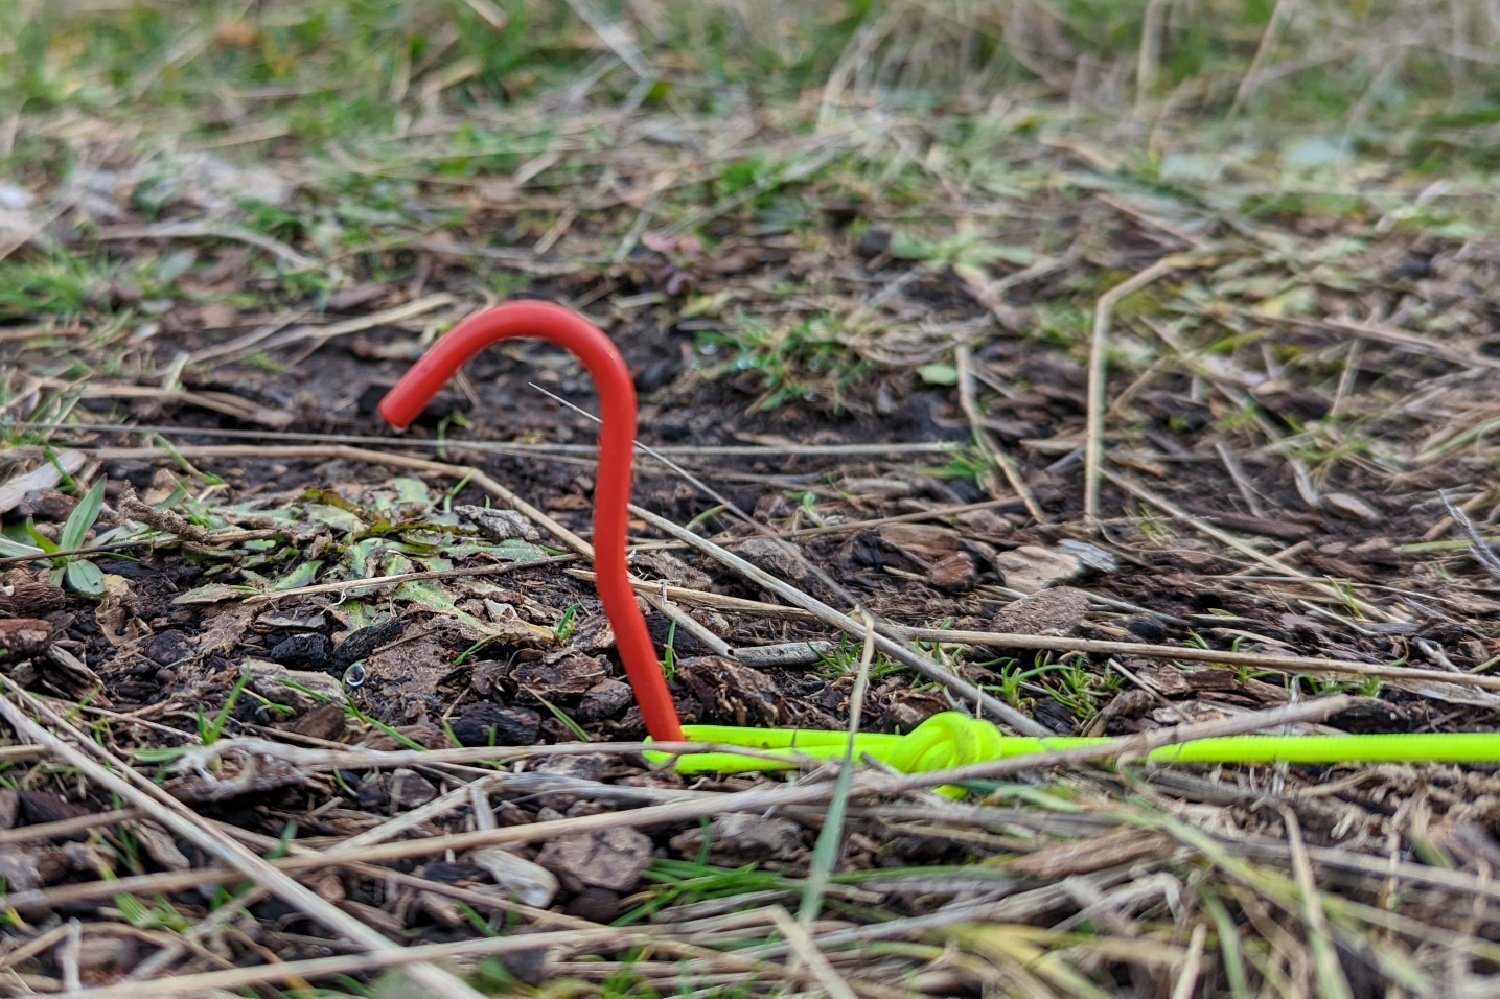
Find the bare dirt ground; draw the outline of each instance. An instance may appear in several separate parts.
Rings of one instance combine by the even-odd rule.
[[[1482,995],[1496,986],[1496,784],[1490,766],[1396,765],[1169,767],[1123,762],[995,764],[958,801],[884,775],[685,778],[640,757],[641,727],[586,569],[564,532],[590,532],[593,388],[575,362],[538,343],[512,343],[478,357],[406,433],[383,426],[374,403],[434,337],[487,303],[541,297],[578,307],[621,345],[642,395],[640,440],[674,464],[641,458],[634,502],[849,614],[867,613],[931,665],[923,675],[798,609],[776,592],[638,517],[631,524],[653,632],[684,721],[835,728],[898,732],[954,707],[1036,734],[1180,738],[1202,722],[1299,732],[1420,733],[1494,729],[1500,565],[1493,553],[1499,341],[1494,198],[1472,141],[1486,123],[1456,116],[1382,146],[1361,137],[1377,110],[1354,103],[1335,138],[1267,134],[1283,94],[1252,43],[1235,101],[1257,117],[1193,117],[1190,108],[1084,116],[1045,80],[1024,91],[922,89],[927,77],[875,80],[965,49],[949,21],[870,20],[808,89],[767,97],[752,83],[706,83],[688,54],[702,26],[570,21],[546,39],[580,68],[565,86],[417,21],[386,28],[440,41],[381,69],[368,107],[360,83],[326,93],[275,60],[318,55],[338,19],[319,5],[211,21],[168,44],[167,5],[99,16],[98,59],[150,50],[144,69],[90,77],[68,30],[39,16],[11,53],[43,60],[18,90],[0,199],[0,546],[0,880],[0,995],[1143,995]],[[474,33],[519,14],[474,0],[458,22]]]

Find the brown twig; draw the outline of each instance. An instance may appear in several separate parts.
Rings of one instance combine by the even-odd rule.
[[[1149,267],[1107,290],[1097,301],[1093,319],[1088,366],[1087,406],[1086,424],[1084,517],[1096,523],[1100,515],[1100,494],[1104,455],[1104,419],[1107,408],[1107,351],[1110,321],[1114,307],[1123,299],[1176,270],[1206,264],[1206,258],[1180,254],[1163,257]]]
[[[974,440],[996,466],[1000,468],[1010,486],[1020,498],[1028,512],[1040,524],[1048,523],[1048,519],[1012,457],[983,425],[975,396],[971,354],[967,345],[959,345],[955,350],[955,367],[957,371],[961,407],[969,423]]]

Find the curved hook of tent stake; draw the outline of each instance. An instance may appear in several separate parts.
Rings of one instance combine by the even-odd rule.
[[[504,303],[464,320],[442,338],[391,388],[378,407],[383,418],[399,428],[411,424],[448,380],[476,353],[501,340],[523,336],[545,340],[576,354],[592,375],[601,405],[593,542],[597,589],[615,636],[621,659],[653,741],[683,742],[681,725],[629,579],[626,560],[627,510],[632,486],[632,459],[636,425],[636,395],[627,365],[615,344],[597,327],[570,309],[552,303],[526,300]]]

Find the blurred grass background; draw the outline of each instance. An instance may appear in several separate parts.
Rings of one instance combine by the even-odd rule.
[[[442,0],[425,4],[387,0],[80,0],[4,0],[0,58],[0,165],[9,179],[0,210],[0,319],[90,319],[102,342],[183,295],[245,309],[321,303],[356,280],[387,284],[421,270],[408,251],[456,238],[475,266],[448,280],[500,298],[543,276],[587,265],[612,274],[648,240],[685,278],[663,285],[672,298],[708,265],[723,274],[787,252],[756,241],[781,236],[807,251],[841,254],[822,220],[888,234],[890,254],[983,287],[1002,270],[1093,260],[1094,271],[1074,266],[1015,328],[1078,351],[1098,294],[1121,276],[1086,205],[1147,215],[1149,224],[1189,241],[1220,227],[1266,240],[1285,265],[1308,255],[1264,226],[1322,239],[1319,255],[1348,259],[1340,276],[1315,279],[1323,289],[1358,289],[1361,247],[1384,238],[1462,240],[1486,236],[1500,219],[1491,184],[1500,108],[1500,5],[1488,0],[1333,2],[1329,0],[1131,0],[767,3],[738,0]],[[760,372],[767,401],[803,395],[834,368],[859,377],[843,298],[788,320],[784,305],[798,285],[769,265],[755,297],[744,275],[731,290],[685,297],[673,320],[718,322],[738,345],[730,369]],[[163,224],[167,220],[225,220],[279,246],[280,260],[259,259],[253,287],[219,288],[213,262],[108,235],[108,222]],[[1275,307],[1300,315],[1315,306],[1306,287]],[[837,269],[831,258],[807,274],[807,289]],[[53,218],[77,225],[63,240],[51,238]],[[843,384],[817,390],[840,407]],[[1221,281],[1206,301],[1240,293]]]
[[[1225,128],[1273,142],[1293,131],[1333,138],[1349,148],[1398,152],[1411,166],[1441,169],[1450,159],[1489,163],[1500,118],[1500,8],[1485,0],[1362,0],[1070,0],[1066,2],[875,2],[851,0],[805,5],[748,2],[464,0],[418,3],[378,0],[224,3],[9,0],[8,31],[0,42],[0,115],[12,122],[0,144],[11,165],[54,161],[68,150],[44,134],[20,133],[16,119],[46,112],[202,137],[254,122],[267,140],[315,147],[361,135],[400,134],[426,111],[522,102],[561,87],[601,102],[709,113],[742,105],[799,107],[813,125],[830,102],[878,104],[911,111],[994,111],[1022,101],[1061,106],[1070,123],[1130,121],[1137,143],[1226,141]]]

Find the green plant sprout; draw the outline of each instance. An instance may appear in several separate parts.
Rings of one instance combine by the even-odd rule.
[[[565,609],[554,628],[554,635],[555,643],[560,646],[566,643],[576,629],[579,611],[583,608],[581,603],[573,602]]]
[[[560,723],[567,727],[578,741],[587,743],[592,741],[583,727],[568,714],[549,700],[533,690],[531,695],[536,697]]]
[[[0,556],[22,556],[73,552],[83,547],[100,514],[107,480],[101,478],[82,496],[67,518],[57,542],[38,531],[28,517],[23,527],[31,545],[0,537]],[[89,596],[100,596],[106,591],[102,571],[84,556],[59,554],[49,575],[52,585],[65,585],[77,592]]]
[[[210,719],[199,709],[197,723],[201,744],[205,746],[211,746],[221,738],[229,718],[236,706],[240,696],[246,689],[251,679],[251,673],[247,670],[241,672],[221,709]]]
[[[661,665],[665,678],[670,681],[675,679],[678,658],[675,646],[677,623],[674,619],[670,624],[666,641],[663,650]]]

